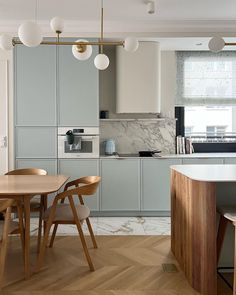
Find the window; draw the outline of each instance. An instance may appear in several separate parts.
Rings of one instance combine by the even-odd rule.
[[[230,51],[216,54],[209,52],[186,52],[177,52],[177,86],[176,105],[185,106],[198,106],[202,105],[206,106],[226,105],[236,105],[236,52]]]
[[[210,106],[212,107],[206,106],[195,107],[185,107],[185,118],[184,122],[185,130],[185,136],[217,136],[228,135],[236,133],[236,106]]]

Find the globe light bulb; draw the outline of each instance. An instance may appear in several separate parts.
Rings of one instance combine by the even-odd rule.
[[[4,50],[8,50],[6,51],[13,49],[12,37],[10,35],[4,34],[5,35],[1,35],[0,38],[0,48]]]
[[[50,26],[53,32],[57,33],[58,32],[62,33],[64,30],[64,19],[61,18],[57,16],[57,17],[52,18],[50,22]]]
[[[84,44],[85,45],[73,45],[72,48],[72,52],[75,58],[79,60],[85,60],[89,59],[92,54],[92,46],[90,45],[86,45],[87,42],[88,44],[88,41],[84,39],[78,39],[80,40],[76,40],[76,42],[83,42]]]
[[[21,24],[18,30],[18,35],[21,42],[26,46],[31,47],[35,47],[39,45],[42,41],[42,33],[40,28],[38,24],[37,23],[28,21],[29,22],[23,22],[25,23]]]
[[[138,40],[134,37],[127,37],[124,42],[124,49],[129,52],[134,52],[138,49],[139,45],[139,44]]]
[[[224,47],[225,46],[225,42],[223,38],[219,37],[213,37],[209,42],[208,46],[211,51],[216,53],[221,51]]]
[[[103,54],[99,54],[95,57],[94,61],[95,67],[99,70],[105,70],[109,65],[109,57],[108,59],[107,55]]]

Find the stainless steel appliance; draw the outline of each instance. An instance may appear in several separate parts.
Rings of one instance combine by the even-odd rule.
[[[58,158],[95,158],[99,157],[99,127],[58,127]]]

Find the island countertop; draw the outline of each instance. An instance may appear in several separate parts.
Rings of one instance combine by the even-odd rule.
[[[236,165],[216,164],[218,165],[176,165],[170,167],[174,170],[193,180],[205,182],[236,182]]]

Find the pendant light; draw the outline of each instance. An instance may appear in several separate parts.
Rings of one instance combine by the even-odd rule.
[[[95,57],[94,62],[95,67],[100,70],[104,70],[108,67],[110,62],[108,57],[103,51],[104,46],[122,46],[125,50],[129,52],[133,52],[137,50],[139,45],[138,40],[134,37],[128,37],[123,41],[104,41],[104,30],[103,25],[104,21],[104,17],[103,0],[101,0],[101,32],[100,36],[99,41],[89,41],[85,39],[79,39],[75,41],[61,41],[60,36],[64,30],[64,20],[60,17],[57,16],[51,19],[50,24],[51,29],[57,36],[55,41],[44,41],[42,35],[41,29],[37,23],[38,13],[38,0],[35,0],[35,21],[27,21],[20,25],[18,32],[19,39],[11,38],[11,36],[5,34],[0,36],[0,48],[7,50],[11,50],[13,46],[20,45],[24,45],[30,47],[35,47],[41,44],[43,45],[72,46],[72,53],[75,58],[82,61],[87,59],[91,57],[92,53],[92,46],[99,46],[99,54]]]
[[[35,47],[39,46],[43,39],[41,29],[37,23],[38,9],[38,0],[36,0],[35,3],[35,22],[29,21],[27,21],[20,25],[19,29],[18,30],[18,35],[21,42],[26,46],[31,47]]]

